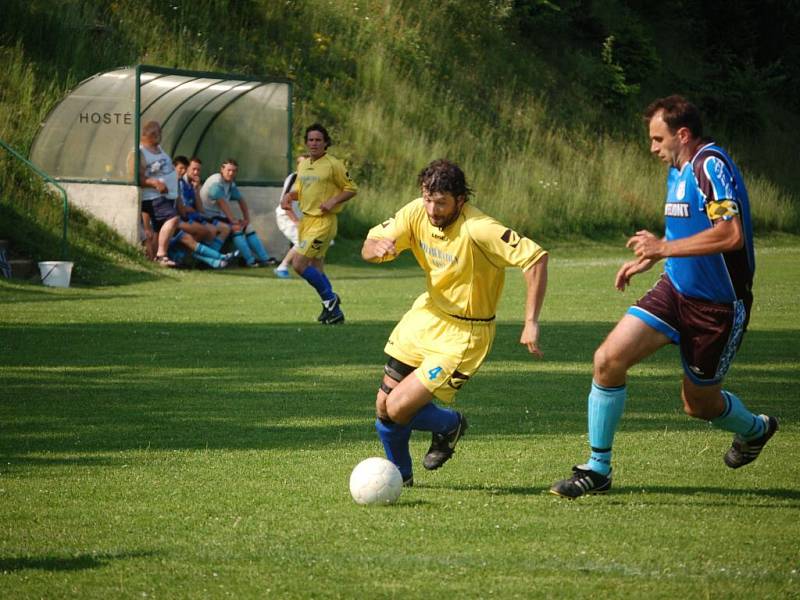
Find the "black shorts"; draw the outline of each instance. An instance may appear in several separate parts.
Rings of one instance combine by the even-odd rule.
[[[174,200],[162,196],[155,199],[142,201],[142,213],[149,214],[154,231],[158,232],[166,222],[178,215]]]
[[[679,346],[684,372],[696,385],[713,385],[719,383],[727,372],[740,345],[748,323],[751,301],[738,300],[731,304],[722,304],[685,296],[677,291],[665,273],[655,286],[650,289],[627,313],[642,320],[649,326],[666,335],[671,341]]]

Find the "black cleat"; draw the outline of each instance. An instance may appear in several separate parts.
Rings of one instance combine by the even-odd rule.
[[[552,494],[570,499],[574,499],[585,494],[602,494],[608,492],[611,487],[611,474],[606,476],[589,469],[587,465],[573,466],[573,475],[569,478],[557,482],[548,490]]]
[[[317,321],[324,324],[330,318],[332,313],[339,309],[339,312],[341,312],[340,307],[341,302],[340,297],[336,294],[334,294],[334,298],[328,306],[324,300],[322,303],[322,309],[321,313],[317,316]]]
[[[450,459],[454,452],[455,447],[458,441],[464,434],[468,427],[467,419],[460,413],[457,413],[459,418],[458,424],[454,430],[448,433],[433,433],[431,445],[423,460],[423,465],[426,470],[434,470],[439,468]]]
[[[335,294],[333,299],[327,306],[323,301],[323,310],[317,319],[323,324],[328,325],[339,324],[345,322],[345,317],[343,312],[341,309],[341,301],[339,296]]]
[[[334,312],[330,312],[323,324],[329,325],[341,324],[345,322],[345,316],[341,309],[338,309]]]
[[[750,463],[757,458],[766,444],[778,429],[778,420],[774,417],[768,416],[763,414],[758,416],[766,421],[766,431],[761,437],[747,441],[741,439],[739,435],[735,435],[731,446],[722,459],[728,467],[735,469]]]
[[[406,479],[403,480],[403,482],[402,486],[405,487],[413,487],[414,483],[414,481],[413,474]]]

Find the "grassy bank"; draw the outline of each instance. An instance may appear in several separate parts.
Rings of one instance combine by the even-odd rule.
[[[800,125],[792,82],[791,47],[771,51],[774,45],[752,41],[777,38],[799,18],[793,9],[769,5],[765,18],[744,19],[741,5],[724,21],[704,8],[687,21],[675,2],[667,1],[652,11],[639,11],[637,2],[564,2],[357,0],[346,4],[316,0],[279,3],[263,0],[229,3],[207,0],[192,2],[58,0],[54,2],[6,1],[0,29],[0,137],[25,153],[45,115],[77,82],[100,71],[135,62],[294,79],[296,150],[302,149],[301,130],[317,119],[328,125],[336,142],[330,152],[346,159],[363,192],[342,218],[341,234],[355,237],[416,194],[413,183],[418,170],[434,157],[447,156],[463,164],[476,191],[476,203],[527,234],[546,239],[574,236],[604,237],[660,225],[664,170],[647,152],[647,141],[637,114],[655,96],[679,90],[696,100],[706,111],[708,132],[729,148],[744,170],[754,204],[754,221],[758,232],[800,232],[800,178],[794,165],[799,148],[794,132]],[[41,198],[41,189],[27,185],[0,155],[0,204],[19,206]],[[735,41],[740,60],[720,69],[729,56],[715,51],[719,36]],[[711,25],[718,29],[715,37],[684,37]],[[89,246],[104,246],[106,241],[81,230]]]

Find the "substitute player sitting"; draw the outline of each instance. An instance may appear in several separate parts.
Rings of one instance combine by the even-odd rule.
[[[362,258],[375,263],[393,260],[401,252],[409,248],[426,274],[427,291],[420,296],[394,329],[385,347],[388,359],[376,401],[376,428],[388,458],[399,468],[405,485],[413,485],[412,462],[409,449],[411,430],[431,431],[433,440],[422,464],[428,470],[438,469],[452,456],[456,444],[467,428],[467,421],[461,413],[434,403],[434,398],[446,404],[453,403],[457,392],[479,368],[491,348],[495,333],[495,310],[502,292],[506,266],[516,266],[523,270],[527,288],[525,319],[520,341],[535,356],[540,357],[538,320],[547,284],[547,253],[530,239],[521,236],[467,203],[470,193],[463,171],[455,164],[442,159],[431,162],[418,176],[423,196],[407,204],[391,218],[370,230],[362,248]]]
[[[200,197],[202,160],[198,157],[187,158],[181,155],[174,158],[173,162],[179,177],[179,197],[177,206],[181,217],[181,229],[206,243],[217,251],[221,251],[230,232],[230,228],[227,223],[220,221],[213,223],[204,216]]]
[[[199,197],[204,209],[204,214],[216,227],[221,223],[229,224],[233,243],[242,258],[249,267],[265,266],[278,263],[268,253],[259,237],[250,224],[250,214],[248,205],[238,187],[236,181],[239,167],[235,159],[229,158],[223,161],[220,171],[208,177],[200,189]],[[236,219],[232,207],[233,201],[238,204],[241,218]]]

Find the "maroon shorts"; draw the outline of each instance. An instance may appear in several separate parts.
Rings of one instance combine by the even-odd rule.
[[[741,343],[749,318],[750,303],[739,300],[731,304],[721,304],[685,296],[675,289],[665,273],[655,286],[648,291],[635,305],[629,308],[628,313],[640,319],[653,328],[667,336],[674,343],[679,345],[684,371],[696,385],[711,385],[719,383],[727,371]]]

